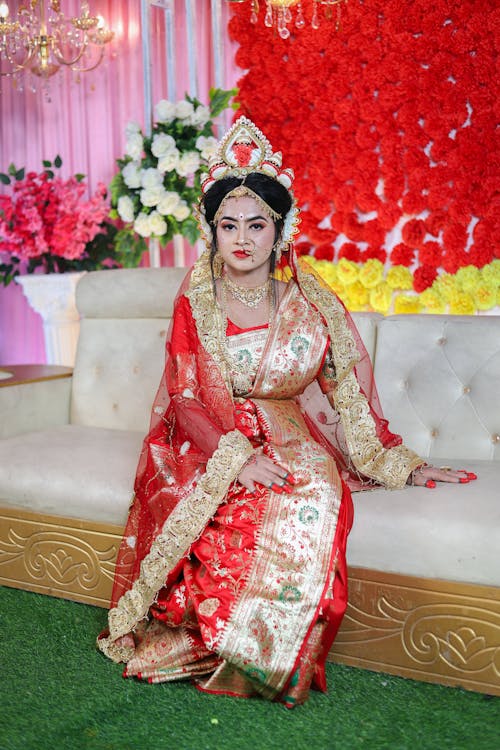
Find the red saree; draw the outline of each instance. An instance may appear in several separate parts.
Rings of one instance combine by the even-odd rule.
[[[179,296],[175,310],[164,377],[153,410],[152,425],[140,459],[133,503],[119,556],[108,633],[99,639],[99,647],[114,660],[128,662],[124,674],[157,682],[195,676],[201,690],[243,696],[258,694],[292,706],[305,700],[311,685],[326,690],[324,663],[347,603],[346,540],[353,519],[349,485],[358,488],[377,483],[400,487],[421,459],[405,448],[381,418],[369,368],[362,374],[367,358],[340,302],[312,276],[296,268],[270,327],[242,331],[230,325],[224,332],[214,299],[207,256],[199,260]],[[290,468],[297,481],[292,494],[279,494],[261,486],[252,494],[235,480],[241,468],[254,450],[261,450]],[[326,432],[320,415],[326,413],[331,426]]]

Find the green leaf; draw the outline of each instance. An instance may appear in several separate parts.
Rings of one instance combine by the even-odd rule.
[[[11,181],[8,175],[4,173],[0,173],[0,181],[2,184],[9,185]]]
[[[76,173],[78,174],[75,174],[75,177],[78,182],[82,182],[85,178],[85,174],[80,173]]]
[[[182,232],[183,236],[187,238],[188,242],[193,246],[199,238],[199,232],[197,222],[193,217],[189,217],[182,223]]]
[[[116,207],[119,198],[122,194],[126,194],[128,190],[123,179],[122,173],[118,171],[113,177],[109,185],[111,201],[112,206]]]
[[[25,170],[23,167],[16,172],[14,176],[15,176],[16,181],[20,181],[24,179],[25,175]]]
[[[54,178],[54,173],[53,171],[49,169],[45,169],[45,175],[46,173],[50,180]]]
[[[60,168],[62,164],[62,160],[60,156],[61,155],[57,155],[54,160],[54,165],[56,168]],[[46,166],[50,166],[50,163],[49,165]]]
[[[216,88],[211,88],[209,93],[210,101],[210,109],[212,117],[216,116],[229,106],[230,99],[238,93],[238,89],[234,88],[229,90],[225,90]]]
[[[13,163],[11,163],[8,168],[8,173],[12,176],[14,177],[17,171],[17,169]]]
[[[45,168],[50,168],[52,166],[52,162],[47,160],[43,160],[42,163]]]

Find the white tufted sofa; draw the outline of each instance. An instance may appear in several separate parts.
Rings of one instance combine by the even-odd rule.
[[[391,492],[380,489],[355,495],[355,521],[348,548],[350,568],[350,604],[331,658],[353,665],[500,694],[500,319],[496,317],[392,316],[357,314],[355,318],[373,361],[379,394],[392,429],[403,435],[406,443],[433,463],[474,470],[480,479],[465,485],[440,485],[434,490],[413,487]],[[0,583],[105,606],[109,600],[115,556],[130,502],[136,463],[163,364],[165,339],[174,298],[185,269],[135,269],[89,273],[77,287],[77,305],[82,317],[74,374],[62,371],[41,379],[0,380]]]

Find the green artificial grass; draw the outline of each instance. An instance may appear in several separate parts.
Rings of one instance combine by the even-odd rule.
[[[313,692],[308,703],[291,711],[282,706],[259,699],[247,700],[203,694],[186,682],[152,685],[121,678],[122,667],[112,663],[95,649],[95,637],[105,624],[105,610],[26,592],[0,587],[1,666],[0,709],[0,750],[80,750],[269,750],[343,750],[360,748],[400,750],[497,750],[500,746],[500,698],[330,664],[328,668],[329,694]]]

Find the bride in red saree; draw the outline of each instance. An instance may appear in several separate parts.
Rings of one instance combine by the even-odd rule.
[[[433,477],[459,481],[453,472],[442,478],[389,431],[376,396],[369,359],[348,313],[333,292],[295,257],[292,243],[298,214],[291,190],[292,172],[281,168],[281,158],[251,121],[241,117],[224,137],[203,188],[199,221],[209,249],[193,266],[179,292],[174,311],[163,378],[153,406],[150,431],[145,440],[135,481],[135,494],[117,563],[108,630],[98,639],[99,648],[113,660],[126,662],[124,675],[159,682],[194,677],[200,690],[239,696],[260,695],[291,707],[306,700],[310,686],[326,690],[325,661],[345,610],[347,600],[346,539],[352,523],[351,491],[381,484],[389,488],[403,487],[415,470],[415,484]]]

